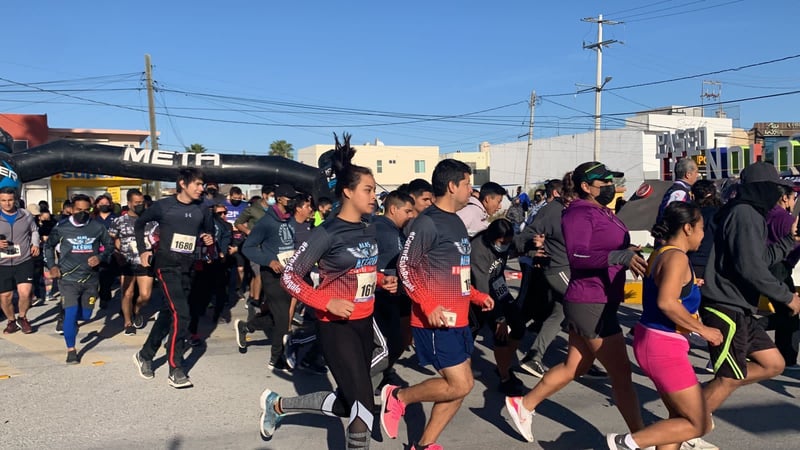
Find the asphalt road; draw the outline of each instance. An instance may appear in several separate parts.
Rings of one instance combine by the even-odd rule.
[[[80,366],[66,366],[64,339],[55,333],[55,303],[49,302],[33,309],[29,315],[38,331],[32,335],[0,335],[0,390],[5,398],[0,414],[0,448],[129,449],[312,449],[345,447],[342,421],[328,417],[308,415],[288,416],[270,441],[261,440],[258,429],[260,393],[266,386],[286,396],[331,388],[330,378],[299,371],[289,375],[271,373],[266,366],[269,352],[268,341],[257,334],[244,355],[237,350],[232,324],[216,326],[207,319],[201,324],[209,335],[206,345],[187,351],[187,365],[195,388],[177,391],[166,384],[168,369],[162,352],[155,361],[156,378],[148,381],[139,377],[132,359],[153,323],[133,337],[123,336],[121,317],[101,311],[95,320],[80,327],[78,348],[82,359]],[[449,449],[570,449],[605,448],[604,433],[625,431],[624,423],[613,405],[608,381],[577,381],[541,405],[534,422],[535,443],[524,443],[503,409],[503,396],[496,391],[497,379],[492,370],[492,354],[479,339],[473,361],[479,375],[473,390],[438,443]],[[796,374],[740,389],[715,415],[716,429],[706,438],[724,449],[798,449],[800,376]],[[410,405],[397,440],[382,439],[378,425],[373,435],[372,449],[401,449],[420,435],[431,405]],[[652,385],[635,367],[634,379],[647,423],[664,417],[665,411]],[[414,356],[406,352],[397,373],[409,383],[416,383],[432,375],[416,365]],[[560,336],[544,361],[550,365],[562,360],[566,336]],[[708,379],[702,349],[691,349],[701,382]],[[638,317],[638,307],[622,306],[622,323],[632,325]],[[244,318],[246,312],[239,303],[231,310],[234,318]],[[528,375],[518,375],[531,388],[538,380]],[[116,301],[106,311],[119,310]],[[527,336],[522,345],[530,345],[532,337]]]

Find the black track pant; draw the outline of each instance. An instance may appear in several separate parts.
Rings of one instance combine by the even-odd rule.
[[[165,307],[161,310],[139,355],[146,360],[153,360],[165,336],[169,336],[167,343],[168,366],[172,369],[182,366],[185,341],[189,337],[188,329],[190,318],[190,311],[188,299],[191,286],[191,273],[182,271],[179,267],[157,268],[155,274],[163,290]]]
[[[280,283],[280,278],[281,274],[277,274],[267,267],[261,271],[262,289],[264,299],[267,303],[271,312],[274,321],[274,325],[271,330],[271,362],[276,362],[283,357],[284,350],[283,341],[283,336],[288,333],[290,325],[290,320],[289,313],[291,302],[291,297],[289,293],[283,289]]]

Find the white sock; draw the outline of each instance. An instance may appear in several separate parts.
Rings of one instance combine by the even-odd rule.
[[[638,444],[634,441],[632,434],[631,435],[630,433],[625,435],[625,444],[629,447],[634,449],[638,449],[640,448]]]

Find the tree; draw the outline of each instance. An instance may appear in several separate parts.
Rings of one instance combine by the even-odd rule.
[[[293,159],[294,155],[293,156],[294,148],[291,144],[284,140],[275,140],[270,145],[270,150],[268,154],[271,156],[279,156],[284,157],[289,159]]]
[[[201,144],[197,143],[194,143],[189,146],[185,147],[186,152],[197,153],[204,153],[206,152],[206,148]]]

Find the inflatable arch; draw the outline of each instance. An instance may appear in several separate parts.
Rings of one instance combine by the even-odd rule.
[[[336,181],[331,179],[330,160],[329,154],[323,154],[320,158],[320,169],[281,157],[273,156],[252,156],[209,153],[183,153],[161,150],[127,148],[65,140],[59,140],[16,153],[0,151],[0,187],[18,187],[22,183],[36,180],[60,173],[72,171],[164,181],[176,181],[178,169],[184,167],[197,167],[203,171],[208,181],[212,180],[219,183],[260,184],[290,183],[299,191],[310,193],[316,198],[325,197],[332,198],[332,187]]]

